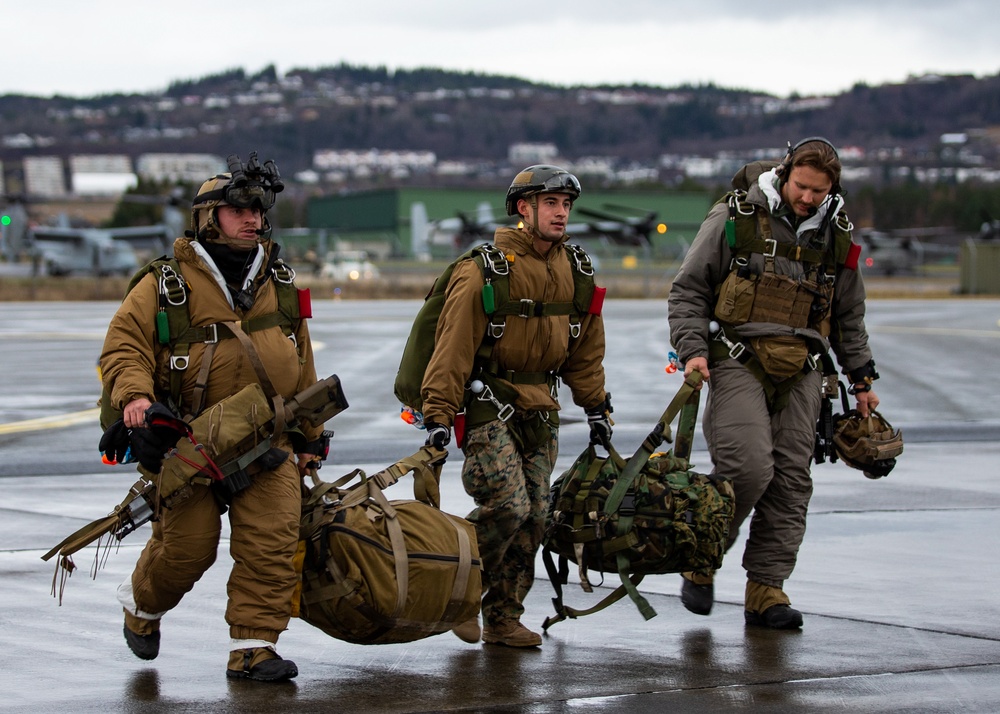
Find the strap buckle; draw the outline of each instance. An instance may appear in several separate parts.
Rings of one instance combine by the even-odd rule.
[[[488,402],[498,409],[498,417],[502,422],[506,422],[514,415],[515,411],[514,406],[510,404],[503,404],[493,395],[491,388],[485,384],[483,389],[476,397],[479,401]]]
[[[206,338],[202,341],[206,344],[213,344],[219,342],[217,323],[213,323],[204,327],[206,331]]]
[[[161,274],[159,280],[159,289],[165,300],[170,306],[179,306],[185,304],[187,296],[185,286],[179,275],[175,272],[171,266],[164,263],[161,267]]]
[[[505,322],[496,323],[490,320],[488,327],[488,333],[491,338],[495,339],[499,339],[503,335],[505,327]]]
[[[590,276],[594,276],[594,269],[592,261],[587,253],[581,246],[574,244],[567,244],[566,248],[572,257],[574,261],[577,271],[583,275]]]
[[[571,320],[569,328],[570,336],[571,339],[575,339],[579,337],[581,333],[582,328],[580,322]]]
[[[766,258],[774,258],[776,254],[777,241],[773,238],[769,238],[764,240],[765,245],[767,246],[763,254]]]
[[[518,314],[520,317],[525,318],[532,316],[534,309],[535,301],[523,297],[520,301],[520,310]]]
[[[504,253],[492,244],[484,244],[482,252],[484,261],[495,275],[509,275],[509,263]]]
[[[272,267],[272,274],[275,281],[279,283],[288,284],[293,283],[296,276],[296,274],[293,268],[282,261]]]
[[[191,361],[188,355],[184,355],[176,356],[172,355],[169,362],[171,371],[185,371]]]

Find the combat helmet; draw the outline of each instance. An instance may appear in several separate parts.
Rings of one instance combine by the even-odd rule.
[[[850,410],[844,415],[835,417],[835,426],[833,441],[838,456],[849,466],[862,471],[867,478],[878,479],[888,475],[896,464],[896,457],[903,452],[903,440],[901,432],[896,429],[875,410],[870,410],[868,418],[863,418],[857,410]]]
[[[266,160],[262,166],[258,161],[256,152],[250,152],[248,163],[244,165],[237,154],[230,155],[227,160],[230,171],[218,174],[203,183],[192,203],[192,229],[195,237],[202,239],[212,239],[218,237],[218,228],[216,210],[218,206],[224,204],[245,208],[258,207],[262,213],[264,234],[269,235],[271,228],[265,214],[274,206],[276,194],[282,191],[284,186],[273,160]]]
[[[519,172],[508,189],[505,206],[508,217],[517,215],[517,201],[535,194],[548,192],[563,193],[569,194],[574,201],[581,195],[581,186],[579,181],[575,176],[564,169],[551,165],[532,165]]]

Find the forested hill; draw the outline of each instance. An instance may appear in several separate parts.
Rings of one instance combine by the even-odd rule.
[[[8,95],[0,97],[0,160],[15,160],[27,155],[174,152],[207,152],[223,155],[252,146],[262,155],[280,157],[284,173],[310,168],[315,151],[329,148],[432,151],[439,160],[502,161],[514,142],[550,142],[566,157],[611,156],[627,161],[649,162],[664,154],[711,156],[722,150],[744,151],[775,146],[810,135],[824,135],[840,146],[855,146],[867,152],[900,151],[912,157],[937,152],[942,135],[964,133],[982,142],[976,153],[995,163],[1000,123],[1000,76],[924,76],[901,84],[855,87],[839,96],[779,98],[756,92],[708,85],[665,88],[646,86],[556,87],[508,77],[428,69],[408,71],[343,65],[317,69],[296,69],[280,77],[272,66],[252,75],[240,69],[173,84],[162,93],[81,98]]]

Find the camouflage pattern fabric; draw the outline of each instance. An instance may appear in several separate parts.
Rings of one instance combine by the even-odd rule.
[[[618,555],[623,552],[629,561],[628,574],[656,574],[687,571],[708,574],[721,566],[730,524],[735,511],[735,497],[729,480],[696,473],[690,470],[688,461],[669,452],[652,455],[633,483],[634,516],[627,497],[616,513],[605,513],[605,504],[622,471],[623,463],[616,453],[610,458],[598,458],[592,446],[552,485],[553,495],[545,536],[545,547],[587,569],[615,573],[619,572]],[[619,521],[633,519],[624,534],[619,534]]]
[[[465,456],[462,478],[465,490],[474,500],[477,506],[466,518],[475,525],[483,567],[484,597],[482,610],[485,625],[497,627],[520,618],[524,610],[523,601],[534,581],[535,559],[542,540],[549,497],[549,481],[558,453],[557,431],[552,429],[550,439],[537,448],[521,455],[506,423],[497,420],[467,431],[463,448]]]

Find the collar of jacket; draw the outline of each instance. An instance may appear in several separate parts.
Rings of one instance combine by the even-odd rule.
[[[526,231],[513,227],[501,227],[496,229],[494,243],[502,249],[513,250],[514,254],[523,255],[530,253],[541,256],[534,247],[534,239],[531,234]],[[569,236],[565,234],[560,241],[554,242],[546,257],[551,256],[554,250],[560,247],[568,240]]]
[[[235,309],[235,305],[225,280],[214,261],[202,245],[195,240],[179,239],[174,243],[174,254],[177,259],[183,262],[199,265],[210,274],[218,285],[230,306]],[[267,254],[263,244],[259,243],[252,267],[248,272],[242,288],[247,289],[259,272]]]

